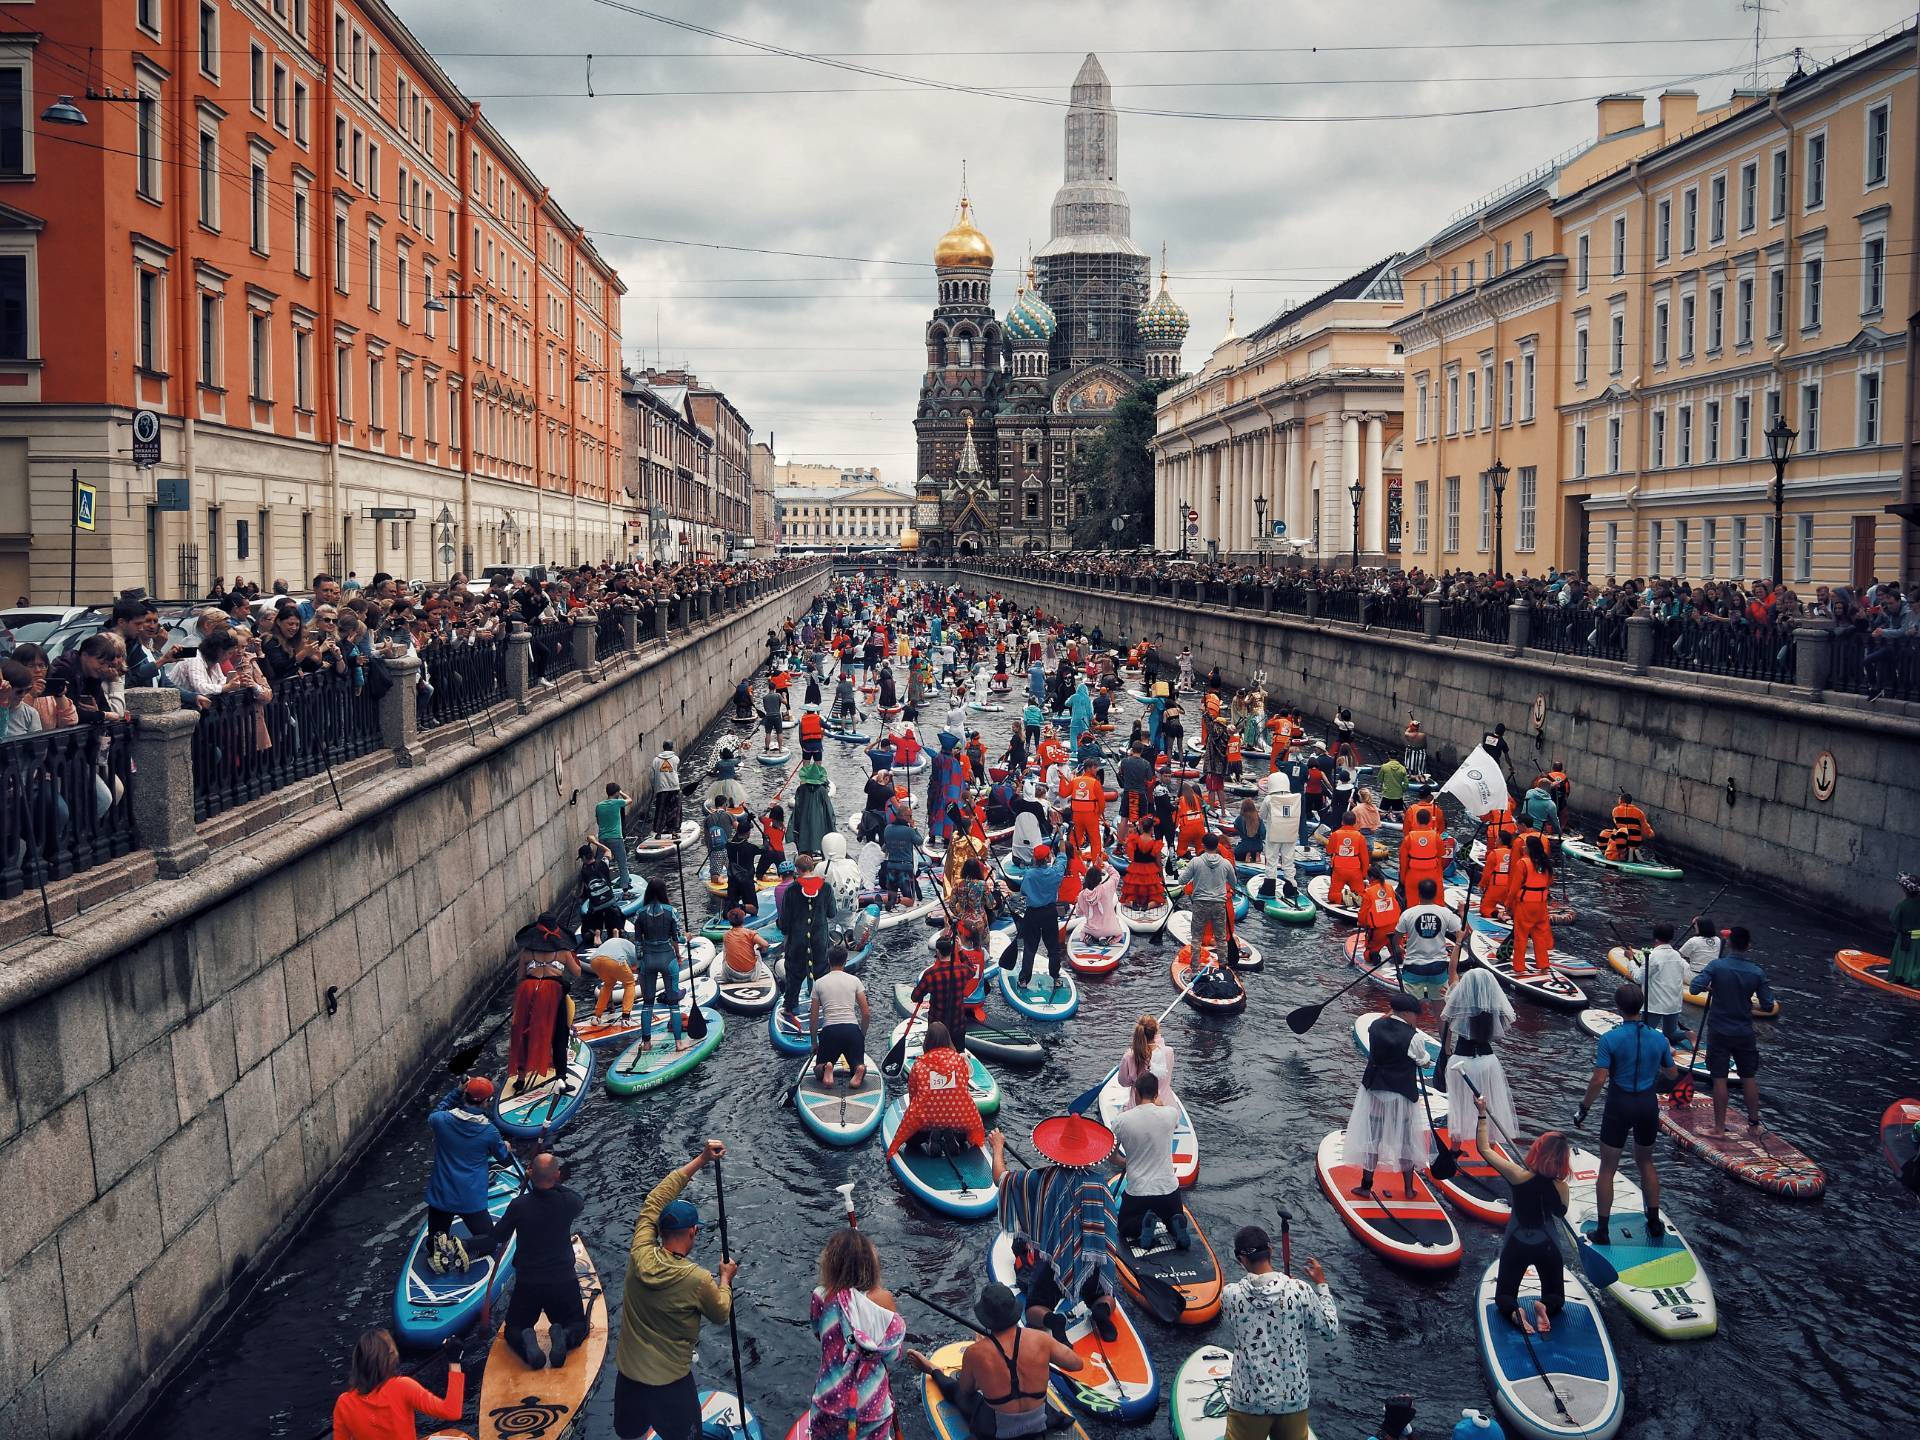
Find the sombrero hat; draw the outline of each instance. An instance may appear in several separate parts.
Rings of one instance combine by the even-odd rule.
[[[563,927],[552,913],[542,913],[535,921],[520,928],[515,934],[514,941],[516,949],[538,953],[558,953],[574,951],[577,947],[574,935]]]
[[[1114,1150],[1117,1139],[1108,1127],[1083,1115],[1070,1113],[1042,1120],[1032,1131],[1032,1143],[1037,1152],[1052,1162],[1070,1168],[1087,1168],[1101,1164]]]

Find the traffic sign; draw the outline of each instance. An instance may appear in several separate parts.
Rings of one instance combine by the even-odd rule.
[[[436,523],[445,526],[449,526],[455,521],[453,513],[448,505],[444,504],[436,517]]]
[[[132,424],[133,438],[133,462],[137,468],[150,468],[159,464],[161,456],[160,423],[157,413],[150,409],[140,409],[135,411]]]
[[[185,512],[191,510],[191,483],[187,477],[161,478],[156,481],[156,509],[163,512]]]
[[[96,486],[83,482],[76,482],[74,502],[74,524],[78,529],[91,532],[95,530],[95,507],[97,495]]]
[[[1189,537],[1198,537],[1200,528],[1197,517],[1197,515],[1190,515],[1187,522],[1186,532]]]
[[[454,547],[450,544],[445,544],[440,547],[440,560],[443,566],[451,567],[454,561],[455,553]]]
[[[1272,524],[1272,535],[1277,538],[1284,537],[1287,533],[1287,525],[1284,520],[1276,519]]]

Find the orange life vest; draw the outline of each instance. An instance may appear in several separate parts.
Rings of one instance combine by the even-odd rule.
[[[1368,844],[1363,833],[1354,826],[1344,826],[1332,833],[1327,842],[1327,853],[1332,860],[1363,861],[1368,852]]]
[[[818,713],[810,711],[802,715],[799,726],[799,735],[804,742],[823,739],[823,723]]]
[[[1628,803],[1615,806],[1611,816],[1615,838],[1630,844],[1642,843],[1652,835],[1652,829],[1644,812],[1635,804]]]

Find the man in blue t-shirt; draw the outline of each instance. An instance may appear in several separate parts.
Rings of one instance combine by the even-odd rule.
[[[1714,1133],[1725,1135],[1729,1092],[1729,1068],[1737,1066],[1751,1130],[1761,1126],[1757,1077],[1760,1061],[1752,1017],[1754,1008],[1771,1011],[1775,1002],[1762,970],[1747,954],[1752,939],[1747,927],[1735,926],[1728,929],[1726,949],[1693,977],[1692,991],[1709,995],[1704,1027],[1708,1070],[1713,1082]]]
[[[1596,1181],[1596,1223],[1592,1238],[1595,1244],[1607,1244],[1614,1178],[1629,1133],[1634,1141],[1636,1163],[1643,1191],[1648,1235],[1656,1240],[1665,1233],[1658,1215],[1659,1179],[1653,1163],[1653,1145],[1658,1132],[1658,1086],[1677,1077],[1672,1050],[1664,1035],[1642,1022],[1643,991],[1630,981],[1615,990],[1615,1003],[1623,1022],[1599,1038],[1589,1084],[1575,1117],[1575,1128],[1584,1127],[1592,1104],[1605,1086],[1606,1098],[1600,1125],[1601,1162]]]

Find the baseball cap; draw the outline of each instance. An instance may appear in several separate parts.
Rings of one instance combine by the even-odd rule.
[[[1044,843],[1033,847],[1033,855],[1036,860],[1044,862],[1052,857],[1052,848]]]
[[[493,1099],[495,1089],[491,1080],[484,1076],[474,1076],[467,1079],[463,1088],[465,1098],[478,1102],[484,1102]]]
[[[697,1227],[701,1223],[698,1209],[693,1203],[684,1199],[675,1199],[662,1211],[657,1228],[659,1235],[669,1235]]]

